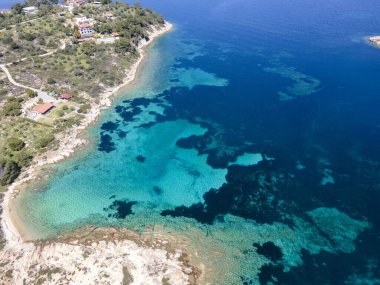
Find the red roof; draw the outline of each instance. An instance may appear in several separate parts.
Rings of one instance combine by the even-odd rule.
[[[82,23],[84,24],[80,24],[79,27],[80,28],[88,28],[93,27],[93,25],[89,23]]]
[[[52,103],[45,103],[38,105],[32,110],[35,112],[40,114],[44,114],[48,112],[50,110],[55,107]]]
[[[67,99],[65,100],[71,99],[72,96],[68,93],[65,93],[60,96],[62,99]]]
[[[112,36],[117,37],[119,37],[121,35],[117,32],[112,32]]]

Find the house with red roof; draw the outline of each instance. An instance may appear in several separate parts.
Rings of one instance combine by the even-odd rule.
[[[93,24],[89,23],[83,23],[79,25],[79,31],[81,35],[82,38],[92,37],[93,35]]]
[[[32,112],[36,114],[40,114],[42,115],[46,114],[50,111],[56,107],[51,103],[49,102],[47,103],[45,103],[37,105],[32,111]]]
[[[73,97],[68,93],[63,93],[60,97],[59,95],[59,99],[69,100]]]

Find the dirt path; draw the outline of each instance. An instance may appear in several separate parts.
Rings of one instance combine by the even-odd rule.
[[[24,61],[30,59],[27,57],[25,58],[23,58],[17,61],[5,64],[0,64],[0,69],[2,69],[5,73],[7,75],[8,79],[13,85],[26,89],[30,89],[36,92],[41,93],[41,90],[36,89],[32,87],[24,85],[15,81],[10,73],[10,72],[7,67],[14,63]],[[57,51],[62,50],[66,48],[66,42],[64,41],[63,40],[61,46],[57,49],[47,53],[40,55],[37,56],[39,57],[46,57],[56,53]]]
[[[36,92],[40,92],[40,90],[34,88],[29,86],[24,85],[20,83],[18,83],[14,80],[7,67],[5,66],[7,65],[2,64],[1,66],[0,64],[0,69],[2,69],[7,76],[9,81],[14,85],[25,89],[30,89]]]

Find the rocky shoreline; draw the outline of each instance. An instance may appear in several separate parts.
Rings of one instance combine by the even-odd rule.
[[[369,37],[368,38],[368,39],[370,42],[378,47],[380,47],[380,36],[371,36]]]
[[[103,109],[111,106],[111,97],[123,87],[134,80],[138,68],[144,57],[144,48],[160,35],[170,30],[172,25],[166,22],[162,29],[154,28],[150,36],[150,40],[141,42],[138,48],[140,56],[136,63],[129,70],[123,84],[114,88],[109,88],[100,99],[98,103],[93,103],[90,111],[80,126],[59,135],[59,147],[55,150],[49,151],[36,159],[34,164],[20,175],[19,179],[8,188],[7,192],[0,194],[0,212],[1,216],[0,235],[0,284],[60,284],[195,284],[199,273],[187,260],[184,250],[170,248],[170,241],[164,237],[144,237],[125,229],[105,228],[85,228],[53,240],[28,242],[22,238],[16,224],[12,220],[9,203],[18,193],[18,187],[38,177],[38,170],[41,166],[57,162],[71,155],[78,146],[88,143],[80,137],[81,132],[96,120]]]
[[[57,140],[59,144],[58,148],[54,150],[50,150],[40,156],[35,158],[34,163],[20,175],[18,179],[12,184],[4,194],[4,198],[1,204],[3,209],[1,216],[2,231],[7,242],[19,242],[23,240],[19,234],[16,226],[12,221],[11,215],[8,207],[10,199],[17,195],[19,191],[17,188],[38,177],[38,169],[45,165],[52,164],[71,156],[78,147],[87,143],[87,141],[80,137],[81,133],[88,127],[97,120],[102,110],[111,107],[111,98],[121,89],[130,83],[135,79],[138,68],[144,57],[144,48],[154,41],[154,39],[172,29],[172,24],[165,22],[164,28],[158,29],[154,27],[152,32],[150,33],[148,41],[143,41],[138,45],[139,58],[129,69],[121,85],[112,88],[108,88],[103,94],[98,103],[92,103],[90,111],[86,114],[84,119],[81,124],[58,135]]]
[[[2,223],[0,223],[0,251],[2,250],[6,243],[2,226]],[[4,198],[4,193],[0,193],[0,216],[2,216],[3,212],[3,208],[1,206],[3,202]]]
[[[198,271],[189,264],[185,253],[181,250],[170,247],[170,241],[160,236],[141,236],[126,229],[110,228],[106,229],[87,227],[54,240],[31,243],[24,243],[22,247],[5,248],[0,256],[0,284],[24,284],[27,276],[27,284],[151,284],[196,284],[198,277]]]

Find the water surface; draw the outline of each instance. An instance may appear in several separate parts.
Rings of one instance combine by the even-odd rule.
[[[157,10],[175,24],[175,30],[160,39],[149,50],[149,55],[136,84],[126,89],[88,134],[94,143],[85,153],[56,165],[54,174],[43,186],[35,184],[16,201],[26,226],[40,237],[49,237],[85,224],[123,226],[141,231],[154,225],[161,225],[165,230],[192,241],[188,249],[204,253],[206,265],[214,269],[206,274],[213,284],[380,284],[380,218],[378,211],[380,196],[380,133],[379,100],[380,51],[366,43],[364,37],[380,31],[380,3],[375,1],[325,0],[315,2],[294,0],[284,2],[270,1],[163,1],[143,1],[143,5]]]

